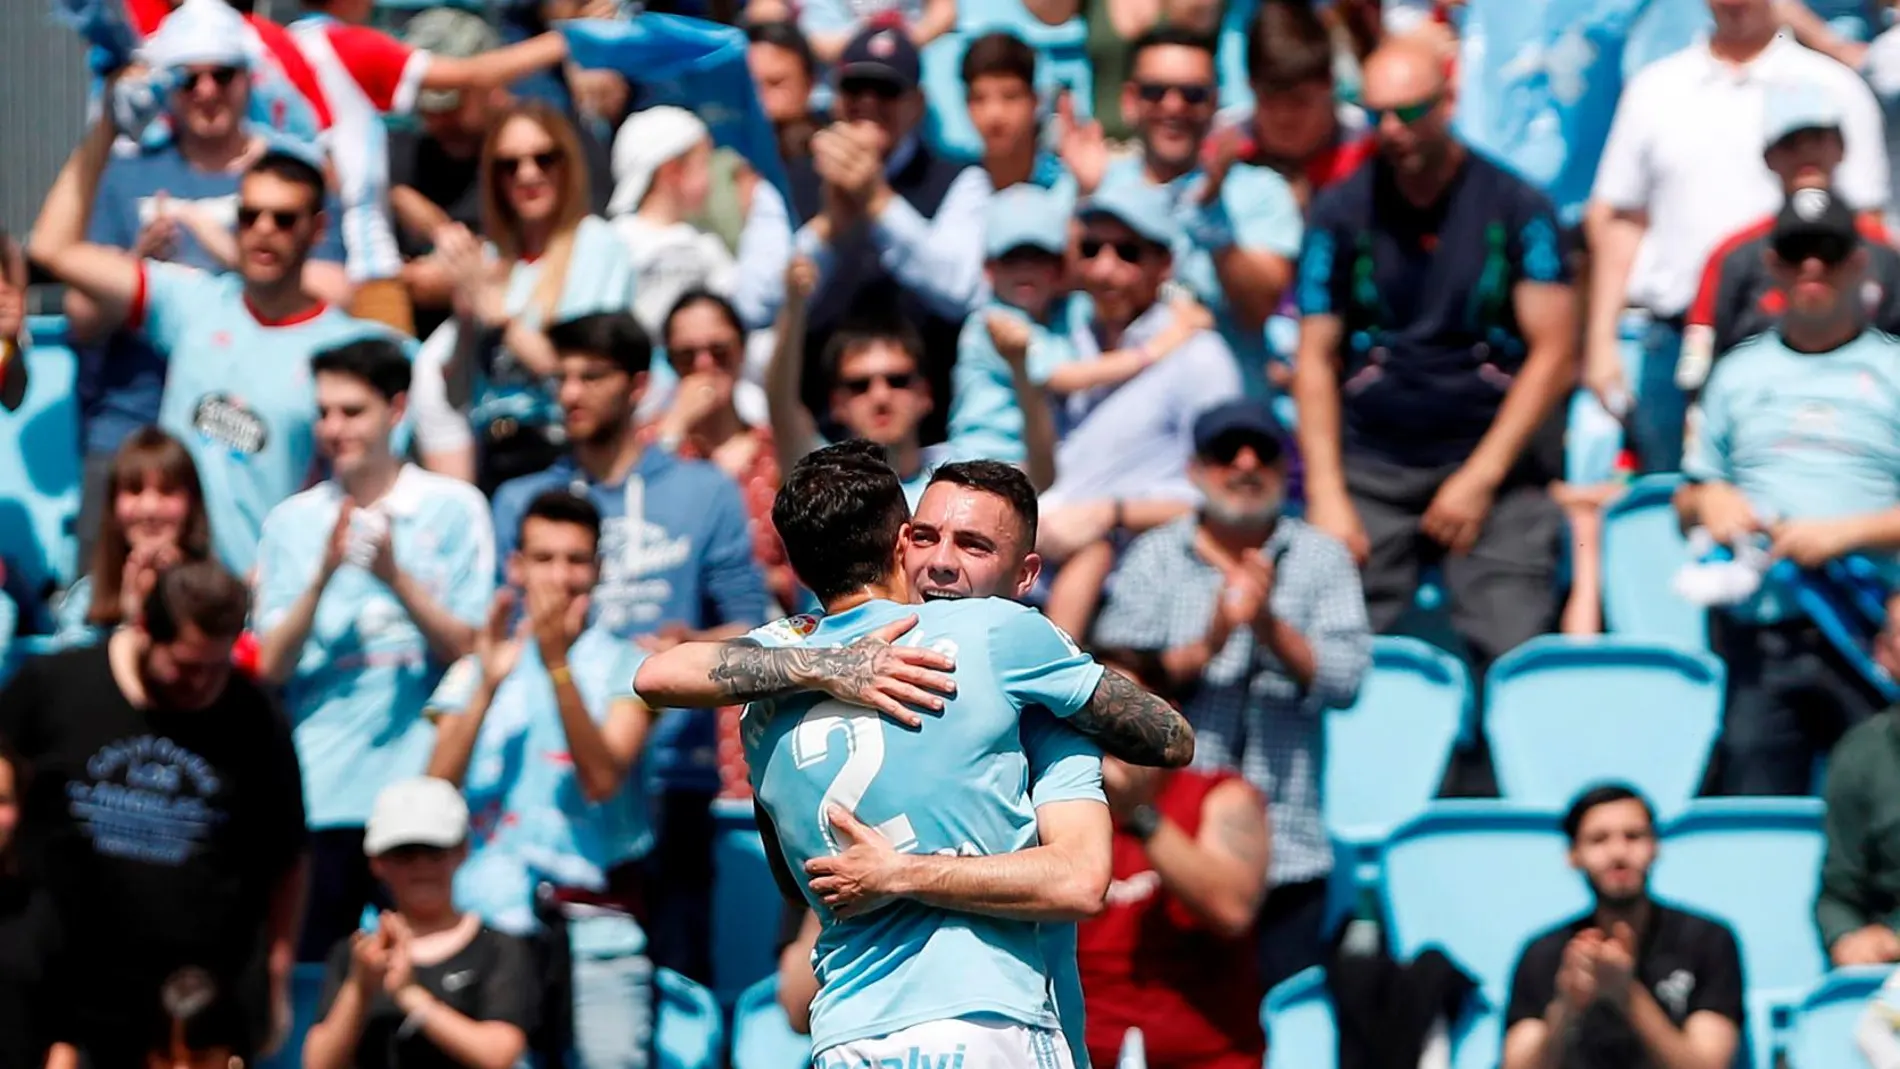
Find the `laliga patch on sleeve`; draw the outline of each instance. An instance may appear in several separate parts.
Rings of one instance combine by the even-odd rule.
[[[764,626],[761,631],[764,636],[774,640],[790,643],[796,643],[809,636],[815,631],[819,623],[819,617],[811,614],[798,614],[780,619]]]

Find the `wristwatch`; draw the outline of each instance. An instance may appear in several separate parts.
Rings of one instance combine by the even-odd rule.
[[[1152,805],[1143,804],[1136,807],[1123,822],[1124,828],[1132,835],[1146,843],[1157,831],[1162,819],[1161,814]]]

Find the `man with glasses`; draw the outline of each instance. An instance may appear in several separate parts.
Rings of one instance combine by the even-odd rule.
[[[1239,399],[1210,409],[1191,421],[1195,455],[1189,473],[1202,498],[1198,511],[1136,539],[1095,630],[1096,642],[1131,649],[1158,650],[1170,683],[1185,694],[1183,712],[1197,728],[1197,768],[1238,770],[1269,800],[1273,838],[1266,901],[1258,920],[1261,991],[1323,959],[1326,886],[1333,859],[1321,814],[1320,780],[1323,713],[1351,705],[1370,660],[1370,634],[1356,570],[1338,540],[1298,519],[1283,516],[1288,469],[1286,437],[1263,402]]]
[[[903,30],[873,22],[851,39],[837,67],[836,122],[811,137],[811,158],[790,163],[791,201],[800,224],[795,247],[818,267],[805,360],[803,403],[815,414],[829,411],[823,364],[826,340],[840,323],[868,311],[888,316],[893,310],[915,326],[922,337],[922,369],[934,397],[948,397],[959,332],[964,318],[980,304],[983,288],[983,215],[991,187],[983,169],[940,158],[925,143],[920,131],[925,112],[918,52]],[[941,439],[945,420],[939,407],[924,427],[925,440]]]
[[[1849,553],[1900,548],[1900,341],[1870,326],[1860,294],[1870,259],[1850,208],[1827,189],[1804,189],[1792,195],[1770,234],[1769,268],[1788,301],[1777,328],[1738,345],[1717,364],[1702,395],[1700,425],[1684,463],[1685,486],[1676,499],[1683,525],[1704,527],[1717,542],[1729,546],[1770,538],[1773,554],[1812,568]],[[1728,794],[1801,795],[1809,791],[1816,754],[1828,753],[1845,728],[1868,718],[1884,705],[1813,624],[1794,611],[1789,599],[1770,585],[1751,599],[1710,615],[1712,645],[1731,667],[1719,761],[1721,789]]]
[[[313,431],[317,411],[309,364],[313,353],[368,336],[390,336],[386,328],[351,317],[305,289],[303,270],[327,225],[323,174],[300,157],[272,151],[248,166],[238,188],[236,273],[219,276],[84,240],[100,180],[116,135],[110,117],[102,114],[74,151],[46,197],[30,243],[31,255],[47,272],[94,304],[99,329],[134,329],[165,359],[165,377],[157,423],[188,446],[202,483],[216,555],[236,574],[249,576],[266,513],[306,485],[317,459]]]
[[[1174,277],[1216,316],[1218,328],[1240,364],[1243,381],[1250,395],[1267,395],[1265,326],[1291,279],[1301,239],[1300,209],[1287,182],[1273,170],[1233,162],[1243,144],[1236,131],[1208,141],[1216,112],[1218,88],[1214,39],[1181,28],[1161,27],[1145,34],[1132,45],[1129,80],[1122,87],[1121,108],[1134,121],[1140,145],[1139,156],[1112,162],[1099,124],[1064,123],[1063,156],[1084,196],[1095,191],[1107,177],[1138,178],[1167,190],[1167,208],[1178,220],[1172,251]]]
[[[138,255],[221,274],[237,267],[232,236],[245,162],[263,150],[263,135],[245,121],[254,87],[244,18],[223,3],[183,8],[171,14],[143,46],[148,64],[177,76],[168,100],[169,139],[116,154],[101,176],[86,237],[96,244],[134,251]],[[157,422],[165,376],[165,360],[134,330],[111,331],[94,303],[76,288],[65,291],[64,307],[81,364],[78,377],[85,467],[80,525],[81,561],[89,561],[112,455],[134,428]],[[333,201],[325,213],[327,224],[303,274],[310,291],[334,303],[346,303],[350,287],[343,268],[344,250]]]
[[[1546,419],[1574,385],[1575,300],[1552,206],[1543,193],[1467,148],[1450,130],[1454,104],[1440,53],[1422,42],[1402,41],[1384,46],[1367,61],[1362,99],[1377,131],[1378,155],[1346,181],[1320,193],[1314,203],[1297,285],[1301,322],[1294,386],[1311,523],[1342,541],[1362,567],[1373,629],[1390,630],[1413,601],[1422,566],[1442,564],[1454,626],[1481,665],[1552,626],[1558,609],[1555,581],[1561,513],[1547,491],[1560,463],[1559,426]]]
[[[1038,551],[1063,562],[1092,545],[1166,524],[1190,511],[1198,495],[1188,477],[1193,415],[1244,392],[1236,360],[1218,335],[1204,330],[1192,336],[1119,386],[1073,395],[1058,414],[1057,481],[1043,495]],[[1081,360],[1119,349],[1141,349],[1173,325],[1175,312],[1161,297],[1162,284],[1170,277],[1179,236],[1165,190],[1128,174],[1109,178],[1077,211],[1081,229],[1077,278],[1093,303],[1091,315],[1072,318],[1069,340]]]

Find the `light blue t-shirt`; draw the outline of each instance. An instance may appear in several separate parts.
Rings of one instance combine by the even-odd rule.
[[[463,785],[471,816],[470,855],[455,875],[456,905],[479,914],[492,927],[520,936],[535,931],[535,891],[540,883],[598,891],[605,889],[607,872],[620,863],[645,856],[652,844],[652,825],[639,775],[630,775],[619,794],[604,803],[588,802],[578,782],[551,681],[532,641],[525,644],[516,668],[499,687],[483,719]],[[632,696],[632,681],[645,652],[600,628],[590,628],[577,638],[567,659],[573,681],[595,723],[604,723],[615,700]],[[451,715],[465,710],[481,680],[480,660],[472,655],[457,662],[428,701],[427,708]]]
[[[1244,386],[1251,396],[1266,397],[1269,388],[1265,375],[1269,356],[1265,329],[1245,330],[1236,323],[1214,265],[1214,250],[1208,243],[1216,235],[1231,234],[1231,242],[1243,250],[1272,252],[1293,263],[1298,261],[1303,234],[1303,214],[1286,179],[1269,168],[1237,163],[1230,167],[1215,205],[1198,204],[1202,173],[1199,168],[1167,184],[1182,231],[1174,249],[1173,274],[1215,316],[1216,326],[1240,366]],[[1140,172],[1140,159],[1131,157],[1113,164],[1104,182],[1112,180],[1118,168]]]
[[[1773,330],[1742,343],[1717,362],[1701,398],[1701,421],[1684,461],[1684,474],[1695,481],[1725,481],[1741,489],[1764,520],[1832,518],[1888,510],[1900,504],[1900,339],[1871,329],[1847,344],[1826,353],[1799,353],[1788,348]]]
[[[632,310],[634,271],[626,246],[609,222],[589,215],[578,224],[561,290],[551,322],[542,322],[538,308],[530,306],[543,269],[541,262],[516,261],[511,271],[504,300],[506,309],[527,325],[541,328],[576,316]],[[505,417],[529,427],[560,426],[563,414],[547,381],[531,373],[505,348],[496,349],[492,364],[477,376],[469,419],[477,430]],[[452,323],[439,329],[457,330]]]
[[[900,850],[983,855],[1026,849],[1037,841],[1020,716],[1032,706],[1066,718],[1088,702],[1104,670],[1036,611],[998,598],[911,605],[876,600],[815,622],[803,645],[842,646],[906,614],[918,614],[920,624],[900,641],[948,651],[958,659],[958,693],[918,731],[901,728],[872,711],[808,693],[748,707],[741,734],[756,798],[773,821],[790,870],[839,848],[825,812],[833,804],[849,807]],[[813,1047],[817,1052],[856,1039],[879,1037],[927,1021],[994,1015],[1029,1027],[1059,1028],[1039,925],[897,901],[862,917],[832,919],[806,888],[807,900],[826,921],[813,957],[821,988],[812,1006]],[[785,643],[783,622],[754,633],[761,642]]]
[[[988,328],[988,315],[999,311],[1027,321],[1026,314],[998,300],[967,317],[959,335],[957,359],[952,369],[952,394],[948,415],[948,446],[957,457],[978,457],[1019,464],[1026,460],[1024,414],[1017,398],[1009,365],[996,349]],[[1043,323],[1029,321],[1030,335],[1026,369],[1031,382],[1043,386],[1056,368],[1076,358],[1075,348],[1067,337]],[[1049,322],[1066,325],[1068,297],[1051,301]]]
[[[434,660],[425,638],[393,592],[366,568],[345,562],[329,580],[319,600],[314,623],[283,694],[303,775],[307,818],[310,828],[359,827],[366,823],[377,793],[390,782],[425,770],[435,733],[421,711],[447,666]],[[456,618],[474,627],[484,623],[493,592],[493,547],[484,498],[472,485],[405,465],[391,491],[371,508],[387,517],[397,566]],[[260,546],[254,624],[261,633],[274,629],[314,581],[344,498],[335,482],[324,482],[283,502],[267,517]]]
[[[368,337],[387,337],[410,349],[410,343],[379,323],[357,319],[336,308],[321,305],[312,315],[280,323],[263,323],[253,314],[243,296],[243,279],[235,274],[217,276],[148,259],[143,265],[143,290],[130,319],[168,362],[158,424],[186,445],[197,469],[210,522],[214,554],[236,575],[249,577],[267,513],[311,481],[318,460],[313,433],[317,407],[309,364],[314,353]]]
[[[1032,807],[1036,809],[1057,802],[1102,799],[1102,751],[1095,743],[1057,720],[1045,710],[1033,709],[1024,713],[1020,725],[1023,747],[1029,763],[1029,790]],[[1075,1069],[1091,1069],[1086,1043],[1084,996],[1077,957],[1078,945],[1076,924],[1045,923],[1039,926],[1039,939],[1062,1032],[1070,1049]]]

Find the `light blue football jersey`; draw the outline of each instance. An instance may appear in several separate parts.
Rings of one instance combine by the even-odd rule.
[[[919,729],[905,729],[875,712],[812,693],[752,705],[744,715],[742,736],[756,798],[775,824],[786,864],[797,874],[811,858],[839,852],[837,836],[824,814],[830,805],[845,806],[903,851],[990,855],[1036,845],[1035,815],[1020,717],[1036,706],[1061,719],[1079,710],[1093,693],[1103,669],[1035,610],[999,598],[911,605],[876,600],[822,619],[796,618],[763,627],[752,636],[767,645],[842,646],[912,612],[921,622],[899,642],[939,649],[956,657],[957,694]],[[928,1021],[990,1016],[1040,1028],[1059,1028],[1040,925],[897,901],[860,918],[832,919],[806,888],[807,900],[825,921],[813,958],[821,988],[812,1005],[812,1045],[817,1052],[855,1039],[875,1038]],[[1098,756],[1093,786],[1069,789],[1100,801]]]

